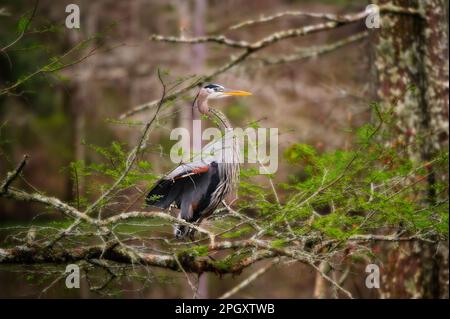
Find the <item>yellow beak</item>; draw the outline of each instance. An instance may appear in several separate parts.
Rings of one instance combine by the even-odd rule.
[[[252,95],[252,93],[245,91],[233,90],[235,91],[230,91],[222,92],[227,95],[240,96],[248,96]]]

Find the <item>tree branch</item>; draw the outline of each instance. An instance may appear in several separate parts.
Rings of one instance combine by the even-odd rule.
[[[272,254],[266,254],[258,253],[251,257],[242,259],[242,260],[227,266],[208,257],[198,257],[181,254],[177,256],[134,252],[132,253],[119,245],[114,245],[110,247],[97,246],[63,249],[40,249],[35,247],[21,246],[12,248],[0,249],[0,264],[39,264],[43,263],[64,264],[85,260],[99,259],[123,264],[132,265],[153,266],[178,271],[183,271],[180,266],[188,273],[195,273],[200,274],[206,272],[211,272],[219,274],[235,273],[240,273],[243,269],[264,258],[268,258]]]
[[[242,53],[225,64],[212,72],[208,75],[202,76],[189,85],[167,96],[163,101],[171,101],[195,87],[209,81],[245,60],[251,55],[282,40],[295,37],[299,37],[318,32],[335,28],[339,26],[360,20],[365,15],[362,13],[358,13],[353,15],[349,15],[345,21],[330,21],[313,25],[309,25],[298,28],[281,31],[273,33],[265,37],[258,41],[252,42],[232,40],[222,35],[189,38],[158,35],[151,35],[150,40],[159,42],[178,43],[192,44],[205,43],[216,43],[233,48],[244,49]],[[158,101],[153,101],[136,106],[119,116],[121,120],[151,108],[157,105]]]
[[[128,156],[125,168],[120,176],[109,189],[102,194],[95,202],[86,209],[85,214],[88,215],[99,206],[101,202],[105,199],[116,189],[129,173],[139,153],[146,145],[150,135],[150,130],[151,126],[157,117],[163,103],[165,99],[166,91],[166,85],[162,79],[160,70],[158,68],[157,75],[158,73],[158,78],[162,86],[162,92],[161,97],[157,105],[157,109],[151,120],[147,122],[145,126],[142,134],[136,147],[132,150]]]
[[[370,34],[366,31],[348,37],[330,44],[326,44],[321,46],[313,47],[299,50],[297,53],[284,56],[276,58],[254,58],[257,59],[262,60],[264,64],[269,65],[274,65],[288,63],[315,57],[319,55],[325,54],[333,51],[339,48],[358,41],[366,37]]]
[[[323,19],[336,22],[353,22],[351,21],[362,19],[368,16],[372,12],[365,10],[358,13],[350,14],[342,14],[324,13],[315,13],[300,11],[288,11],[277,13],[273,15],[262,17],[258,19],[248,20],[239,23],[232,26],[227,29],[229,30],[235,30],[240,28],[252,26],[258,24],[270,22],[277,19],[284,17],[307,17]],[[408,14],[422,16],[423,14],[418,10],[413,8],[409,8],[401,7],[389,4],[379,6],[380,13],[389,13]]]
[[[28,155],[24,155],[23,159],[22,160],[19,164],[14,171],[8,173],[6,178],[0,187],[0,195],[1,195],[7,192],[10,185],[20,174],[21,172],[24,168],[26,164],[28,159]]]
[[[244,288],[264,274],[279,262],[279,258],[276,258],[269,263],[255,272],[236,286],[231,289],[218,298],[219,299],[226,299],[232,296]]]
[[[13,41],[7,45],[2,48],[0,48],[0,51],[6,54],[6,50],[13,46],[19,41],[21,40],[28,28],[31,22],[35,16],[39,2],[39,0],[36,0],[30,16],[31,17],[27,19],[26,23],[18,37]]]
[[[149,39],[152,41],[160,42],[177,43],[190,44],[211,43],[215,43],[220,44],[234,48],[238,48],[245,49],[250,48],[251,44],[245,41],[239,41],[233,40],[228,38],[223,35],[212,36],[204,36],[191,38],[170,36],[165,36],[156,34],[152,34]]]

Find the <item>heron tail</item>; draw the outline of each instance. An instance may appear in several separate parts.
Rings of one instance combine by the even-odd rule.
[[[165,209],[169,207],[174,201],[176,201],[180,193],[181,189],[178,185],[174,186],[172,181],[163,179],[158,181],[155,186],[151,189],[147,195],[146,200],[146,204],[149,205]]]

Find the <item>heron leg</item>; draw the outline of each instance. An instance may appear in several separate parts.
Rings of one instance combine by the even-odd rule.
[[[196,230],[192,228],[191,227],[188,231],[188,235],[191,241],[194,241],[195,239],[195,234]]]
[[[190,228],[189,226],[181,225],[177,224],[175,225],[174,226],[174,233],[177,239],[181,239],[187,236],[192,240],[193,240],[195,234],[195,230]],[[191,222],[192,220],[193,212],[193,208],[192,204],[184,205],[183,203],[181,209],[179,216],[178,214],[178,218],[186,220],[186,221]]]

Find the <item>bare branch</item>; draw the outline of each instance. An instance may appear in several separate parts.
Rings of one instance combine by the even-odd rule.
[[[152,41],[174,43],[194,44],[205,43],[215,43],[224,45],[235,48],[239,48],[243,49],[250,48],[251,44],[245,41],[236,41],[228,38],[222,35],[214,36],[207,36],[191,38],[170,36],[164,36],[155,34],[151,35],[149,39]]]
[[[0,187],[0,195],[6,193],[11,183],[18,177],[25,166],[27,162],[28,158],[28,155],[24,155],[23,159],[15,169],[14,171],[8,173],[6,178],[5,180]]]
[[[436,241],[431,240],[418,235],[406,236],[399,236],[398,234],[388,235],[381,235],[370,234],[366,235],[354,235],[348,238],[349,241],[365,242],[372,241],[389,241],[393,242],[410,241],[422,241],[430,243],[435,243]]]
[[[18,201],[29,202],[33,202],[40,203],[53,208],[58,211],[62,213],[68,217],[76,219],[80,219],[90,224],[94,225],[98,225],[98,221],[90,217],[79,211],[75,208],[63,202],[57,198],[53,197],[49,197],[41,194],[35,193],[27,193],[23,191],[14,190],[10,188],[4,193],[0,193],[0,197],[10,198]]]
[[[251,54],[251,50],[246,50],[239,55],[235,57],[230,59],[230,61],[218,68],[214,71],[207,75],[200,77],[187,86],[167,95],[163,100],[163,104],[164,103],[175,100],[180,96],[188,92],[192,89],[201,85],[206,82],[211,80],[246,59],[247,56]],[[122,120],[131,116],[152,108],[158,105],[159,100],[155,100],[137,106],[119,116],[119,119]]]
[[[310,34],[321,31],[332,29],[347,23],[359,20],[359,16],[355,14],[354,18],[344,22],[338,22],[334,21],[312,25],[276,32],[258,41],[252,43],[244,41],[237,41],[229,39],[221,35],[217,36],[197,37],[191,38],[156,35],[152,35],[149,39],[161,42],[195,44],[208,42],[217,43],[234,48],[245,49],[242,53],[225,64],[212,72],[208,75],[199,78],[189,85],[171,94],[166,96],[163,102],[175,100],[179,96],[200,85],[214,78],[247,59],[251,55],[258,51],[263,49],[285,39],[304,36]],[[143,111],[151,108],[157,105],[159,101],[152,101],[135,107],[119,116],[121,120]]]
[[[157,110],[150,121],[146,123],[143,132],[137,145],[131,152],[128,156],[127,160],[126,165],[121,175],[108,190],[103,193],[95,202],[86,209],[85,214],[88,215],[100,205],[104,199],[105,199],[116,189],[129,173],[137,157],[140,152],[146,145],[150,135],[150,130],[151,126],[158,115],[162,105],[165,99],[166,91],[166,85],[162,79],[160,70],[158,69],[157,73],[158,77],[162,86],[162,94],[157,106]]]
[[[244,280],[239,284],[228,291],[218,298],[219,299],[226,299],[232,296],[244,288],[264,274],[279,262],[279,258],[276,258],[269,263],[255,272],[246,279]]]
[[[328,281],[338,289],[344,293],[348,298],[353,299],[353,297],[351,293],[340,285],[340,284],[335,281],[326,274],[313,263],[309,264],[326,280]]]
[[[209,236],[212,244],[214,244],[215,236],[213,233],[203,228],[193,224],[185,221],[184,219],[180,219],[163,212],[140,212],[134,211],[136,212],[130,212],[118,214],[99,222],[100,225],[105,226],[125,220],[132,218],[145,218],[149,219],[154,218],[158,218],[169,221],[174,224],[181,224],[192,228],[196,230]]]
[[[367,32],[361,32],[330,44],[302,49],[299,52],[281,57],[275,58],[255,58],[263,61],[266,65],[270,65],[288,63],[306,59],[315,57],[319,55],[325,54],[333,51],[339,48],[358,41],[368,36],[370,34]]]
[[[365,10],[358,13],[352,14],[344,14],[344,15],[329,13],[315,13],[300,11],[288,11],[277,13],[273,15],[262,17],[258,19],[249,20],[241,22],[232,26],[227,29],[229,30],[235,30],[240,28],[252,26],[258,24],[270,22],[277,19],[284,17],[309,17],[314,18],[323,19],[336,22],[349,22],[367,17],[370,12]],[[412,8],[408,8],[396,6],[391,4],[379,6],[380,13],[385,12],[397,13],[402,14],[408,14],[422,16],[422,14],[419,10]]]
[[[133,253],[119,245],[108,247],[98,246],[64,249],[54,249],[50,250],[20,246],[14,248],[0,249],[0,264],[39,264],[43,263],[62,264],[84,260],[100,259],[117,263],[131,265],[154,266],[178,271],[182,271],[181,267],[188,273],[196,273],[211,272],[219,274],[234,273],[240,273],[243,269],[260,260],[267,257],[269,255],[260,253],[232,264],[228,267],[223,267],[223,265],[207,257],[199,257],[179,255],[175,257],[172,255],[163,255],[133,252]]]

